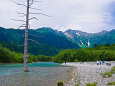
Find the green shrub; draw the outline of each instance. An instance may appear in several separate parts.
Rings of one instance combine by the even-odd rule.
[[[35,57],[38,59],[36,60],[46,62],[48,61],[51,61],[51,57],[49,56],[42,55],[39,55]]]
[[[76,84],[75,86],[80,86],[80,84]]]
[[[64,86],[64,83],[62,81],[58,81],[60,82],[57,82],[57,86]]]
[[[77,81],[78,83],[74,85],[76,86],[80,86],[80,79],[77,79]]]
[[[109,82],[108,85],[115,85],[115,82]]]
[[[111,73],[114,74],[115,74],[115,65],[113,68],[112,66]]]
[[[78,59],[75,59],[74,62],[79,62]]]
[[[106,76],[103,72],[101,75],[104,79]]]
[[[85,86],[97,86],[97,82],[93,83],[89,83]]]
[[[106,72],[101,74],[104,79],[106,76],[111,77],[112,75],[112,73],[110,72]]]
[[[112,73],[110,71],[108,74],[108,77],[111,77],[112,75]]]

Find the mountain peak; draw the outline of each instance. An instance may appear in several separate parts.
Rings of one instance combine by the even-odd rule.
[[[79,32],[83,32],[79,30],[75,30],[69,29],[64,32],[74,32],[72,31]]]
[[[107,33],[109,31],[103,30],[102,29],[101,33]]]
[[[100,35],[104,35],[109,32],[105,30],[103,30],[100,32],[94,34]]]
[[[53,29],[49,27],[43,27],[41,28],[35,29],[40,32],[45,33],[52,32],[50,33],[55,33],[57,32]]]

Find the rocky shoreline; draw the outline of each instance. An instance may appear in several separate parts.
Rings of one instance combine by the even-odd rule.
[[[100,86],[108,86],[107,83],[110,82],[115,82],[115,74],[112,75],[112,77],[104,78],[100,75],[102,74],[100,73],[109,72],[114,65],[115,67],[115,61],[114,63],[113,61],[111,66],[104,65],[106,64],[101,65],[97,65],[96,62],[86,62],[82,64],[78,63],[68,63],[65,65],[74,67],[73,79],[71,80],[70,81],[67,85],[66,83],[65,86],[79,86],[79,85],[81,86],[86,86],[87,83],[93,83],[97,82],[97,85]],[[75,84],[79,84],[78,83],[80,84],[78,85]],[[64,65],[63,63],[62,65]]]

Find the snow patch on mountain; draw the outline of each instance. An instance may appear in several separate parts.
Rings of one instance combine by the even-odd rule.
[[[85,44],[81,41],[83,40],[80,40],[81,44],[83,45]]]
[[[79,33],[75,33],[79,36],[81,35]]]
[[[68,33],[64,33],[66,36],[72,39],[73,39],[73,36]]]
[[[88,47],[90,47],[90,42],[88,41],[87,45],[88,43]]]

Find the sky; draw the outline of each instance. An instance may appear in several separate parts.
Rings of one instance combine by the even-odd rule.
[[[42,27],[50,27],[54,29],[56,29],[60,31],[64,31],[69,29],[85,31],[85,32],[94,33],[99,32],[103,30],[110,30],[115,29],[115,0],[38,0],[43,2],[35,2],[32,6],[32,7],[40,9],[42,9],[43,10],[38,10],[30,9],[30,12],[35,13],[43,13],[48,15],[52,17],[49,17],[38,14],[30,15],[30,19],[31,18],[34,16],[38,18],[38,20],[33,19],[33,20],[30,21],[30,28],[35,29]],[[0,25],[1,27],[10,28],[17,28],[21,25],[25,23],[24,22],[20,22],[14,21],[11,19],[23,20],[27,19],[22,15],[16,13],[19,12],[26,13],[26,8],[22,6],[17,5],[13,2],[10,0],[0,0]],[[22,4],[26,4],[26,0],[15,0],[13,1],[18,2]]]

